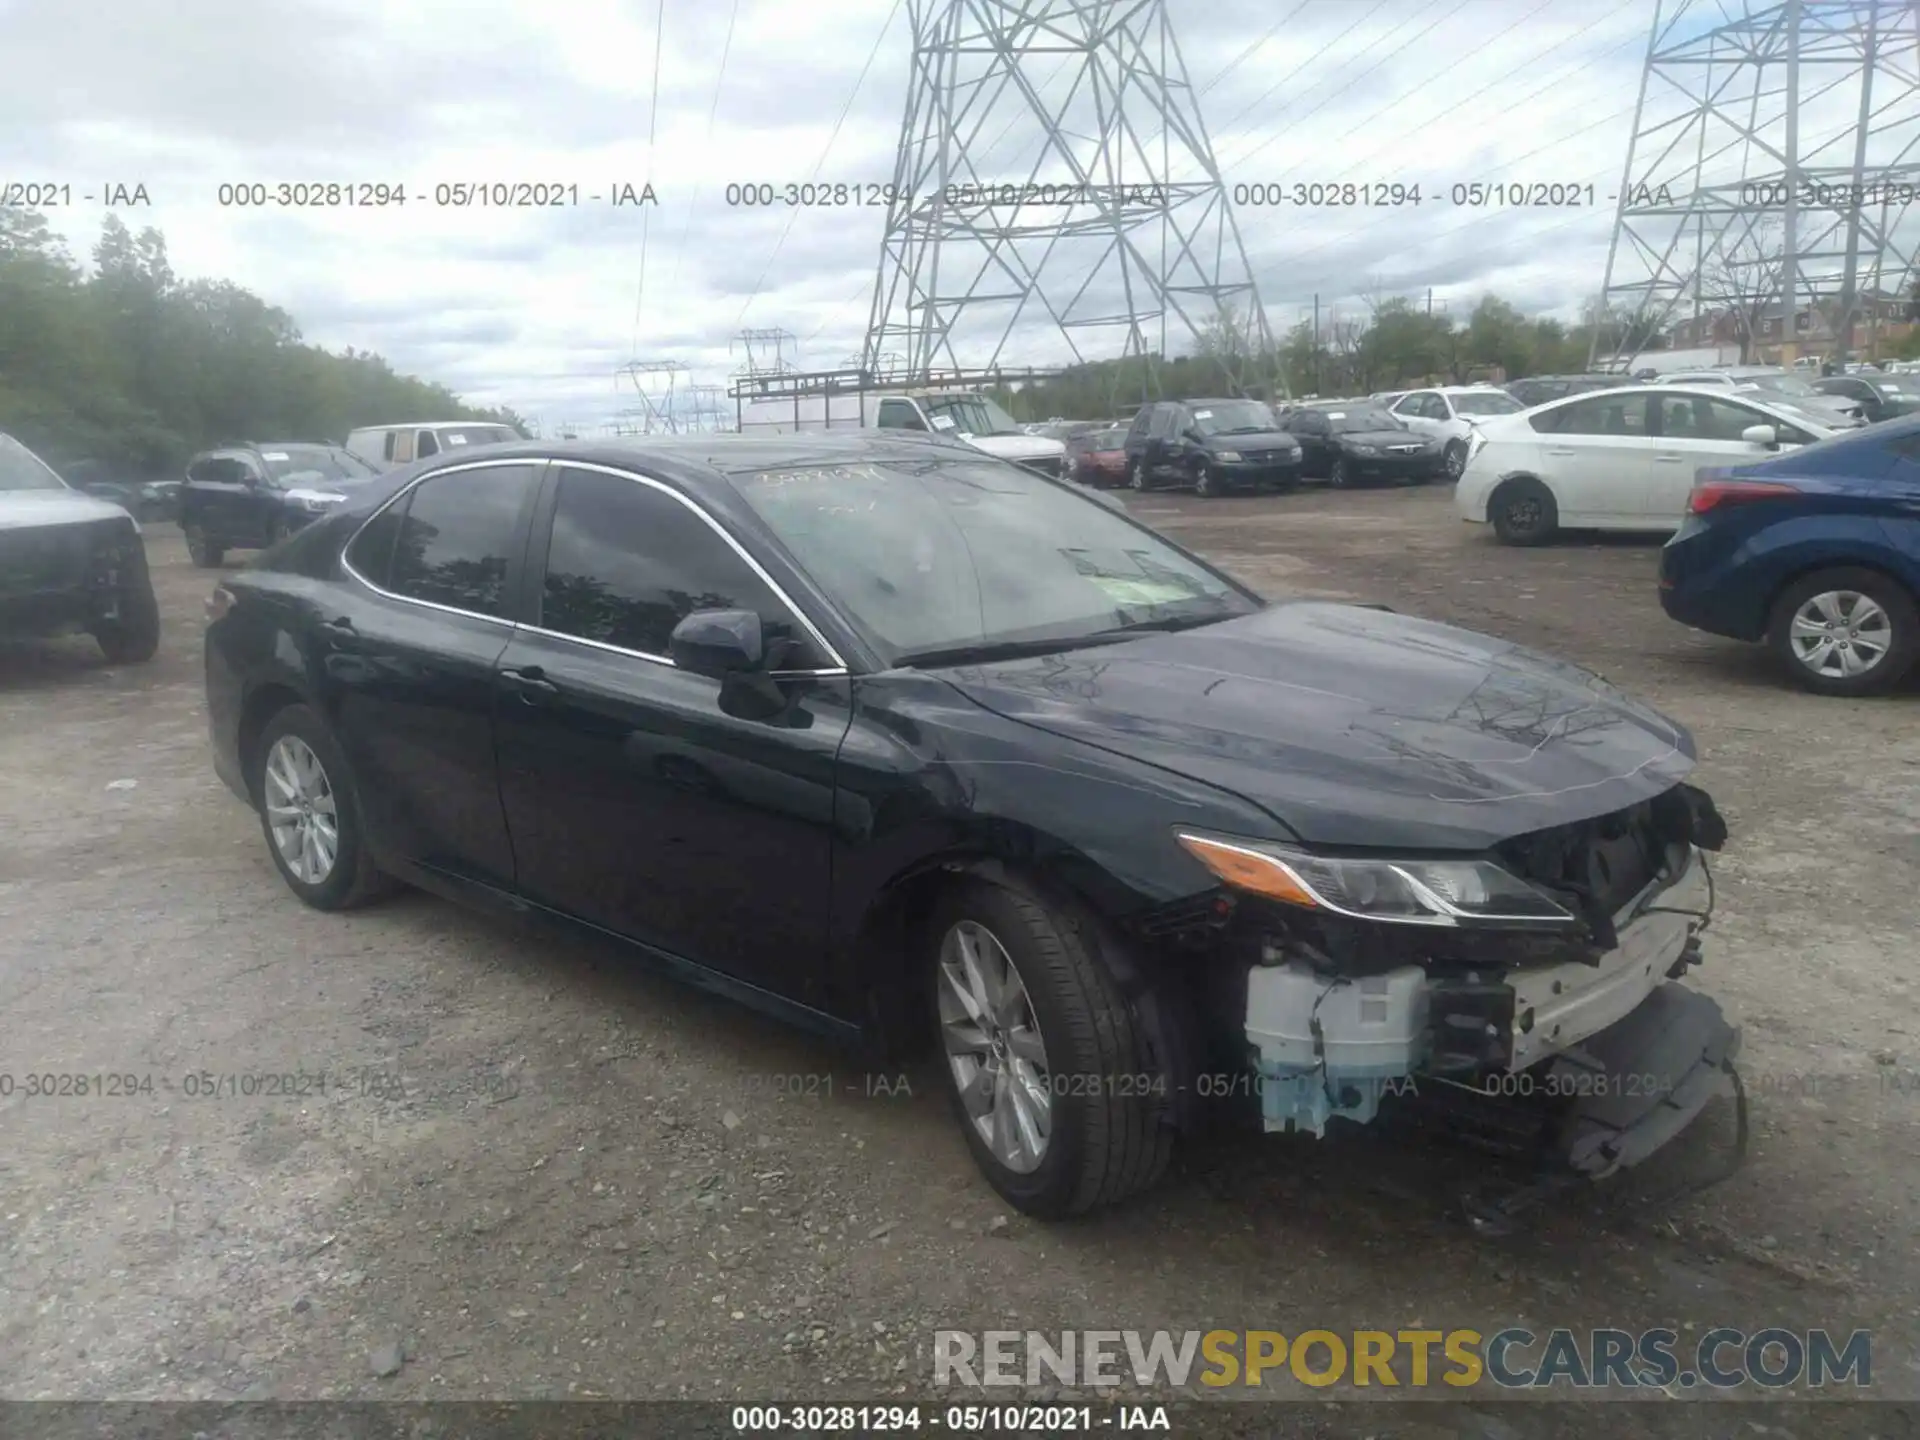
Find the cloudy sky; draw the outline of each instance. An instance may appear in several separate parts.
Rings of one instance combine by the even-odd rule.
[[[553,424],[598,422],[632,401],[615,372],[634,357],[684,364],[679,383],[723,383],[744,358],[743,326],[789,331],[785,357],[823,369],[859,350],[866,329],[885,211],[873,207],[751,209],[726,204],[728,182],[890,181],[910,74],[909,5],[891,0],[565,0],[173,0],[165,6],[91,0],[0,0],[0,180],[72,183],[76,203],[52,217],[84,254],[102,214],[78,195],[112,182],[146,185],[153,207],[124,217],[163,229],[178,273],[231,278],[291,312],[312,342],[377,350],[399,367]],[[1490,289],[1529,308],[1570,314],[1599,286],[1653,0],[1167,0],[1167,9],[1223,177],[1230,186],[1329,180],[1422,183],[1427,200],[1418,210],[1237,206],[1241,234],[1274,329],[1374,294],[1407,293],[1462,309]],[[403,208],[310,210],[223,208],[221,184],[316,181],[402,184],[413,197]],[[1434,200],[1455,181],[1594,184],[1600,203],[1567,210],[1476,210]],[[1005,107],[984,118],[973,153],[981,178],[1025,180],[1045,140],[1037,121]],[[434,205],[436,185],[497,180],[578,186],[579,204],[530,211]],[[1003,363],[1047,363],[1063,357],[1057,327],[1021,330]],[[1038,95],[1061,95],[1074,78],[1058,56],[1024,62]],[[1121,313],[1125,298],[1111,266],[1079,303],[1079,313]],[[616,208],[605,199],[616,185],[652,182],[657,208]],[[1158,123],[1128,98],[1146,148],[1159,154]],[[985,361],[1000,331],[988,325],[960,358]],[[1070,294],[1079,280],[1050,261],[1048,284]]]

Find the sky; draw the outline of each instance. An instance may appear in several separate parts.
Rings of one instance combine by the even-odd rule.
[[[95,0],[0,0],[0,182],[71,185],[73,202],[48,213],[82,256],[97,237],[106,185],[145,186],[152,205],[120,211],[128,224],[162,229],[177,274],[232,279],[292,314],[309,342],[370,350],[479,404],[507,404],[547,426],[600,424],[638,399],[619,367],[636,359],[683,365],[674,384],[724,384],[749,356],[742,328],[781,329],[780,356],[805,368],[834,368],[862,347],[886,216],[880,207],[729,206],[728,183],[881,185],[892,180],[911,72],[910,5],[889,0],[566,0],[178,0],[151,6]],[[1529,310],[1571,317],[1600,287],[1654,4],[1642,0],[1166,0],[1166,14],[1228,197],[1271,183],[1369,181],[1424,187],[1420,207],[1233,205],[1252,275],[1276,333],[1321,306],[1323,319],[1393,293],[1463,312],[1489,290]],[[1010,90],[969,147],[980,179],[1026,180],[1046,133]],[[361,209],[223,206],[220,187],[305,182],[404,186],[405,206]],[[1594,203],[1532,210],[1450,204],[1454,183],[1595,186]],[[435,204],[439,186],[497,182],[577,187],[579,202],[534,210]],[[1049,295],[1093,277],[1078,314],[1127,313],[1118,269],[1050,259]],[[1053,364],[1067,357],[1061,330],[1042,314],[998,353],[1002,364]],[[1073,83],[1057,56],[1022,61],[1043,101]],[[1004,326],[955,336],[962,362],[986,363]],[[1151,152],[1162,148],[1140,93],[1125,102]],[[656,205],[614,206],[616,187],[652,184]],[[1080,332],[1090,357],[1117,351],[1118,331]],[[1064,127],[1084,131],[1084,88]],[[982,252],[949,245],[949,266]]]

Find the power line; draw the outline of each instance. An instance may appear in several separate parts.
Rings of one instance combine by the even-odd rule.
[[[905,0],[895,0],[842,110],[833,127],[826,144],[808,179],[807,184],[814,183],[826,164],[832,149],[889,32]],[[747,311],[757,297],[802,208],[797,206],[791,209],[786,223],[763,270],[757,280],[735,323],[736,327],[744,321]]]
[[[1534,55],[1516,64],[1498,77],[1463,97],[1448,97],[1446,110],[1456,111],[1532,66],[1562,47],[1613,17],[1604,13]],[[1405,142],[1431,125],[1438,116],[1417,124],[1361,159],[1348,165],[1348,173],[1354,173],[1388,149]],[[1644,46],[1644,35],[1636,35],[1614,48],[1575,67],[1574,75],[1631,46]],[[1349,133],[1356,133],[1401,106],[1396,100],[1349,127]],[[1510,103],[1509,108],[1516,108],[1571,77],[1556,76],[1526,96]],[[1521,19],[1522,23],[1552,6],[1557,0],[1544,0]],[[1277,134],[1243,157],[1243,162],[1280,138]],[[1296,119],[1304,119],[1323,107],[1317,106]]]
[[[649,124],[647,174],[652,176],[657,130],[660,66],[664,29],[664,0],[657,0],[652,83]],[[650,231],[650,216],[653,206],[643,206],[642,211],[642,243],[630,350],[637,350],[641,315],[644,301],[646,270]]]
[[[733,0],[705,131],[703,148],[710,149],[714,125],[740,6],[740,0]],[[686,219],[675,249],[674,266],[669,279],[669,291],[673,291],[679,273],[694,212],[698,207],[700,191],[696,191],[692,202],[688,206]]]
[[[1320,110],[1348,88],[1375,72],[1409,47],[1467,7],[1473,0],[1457,0],[1452,8],[1436,18],[1423,29],[1412,35],[1367,68],[1344,82],[1341,90],[1330,93],[1328,97],[1302,115],[1291,117],[1296,120],[1304,119]],[[1276,132],[1249,152],[1230,163],[1237,166],[1274,143],[1282,136],[1276,128]]]
[[[1284,75],[1254,102],[1224,124],[1216,128],[1217,133],[1224,133],[1263,105],[1288,82],[1322,57],[1326,50],[1330,49],[1385,7],[1389,0],[1377,0],[1376,4],[1332,39],[1324,49],[1316,52]],[[1360,52],[1364,54],[1380,42],[1375,41]],[[1429,7],[1434,0],[1428,0]]]
[[[1307,8],[1313,0],[1299,0],[1295,7],[1244,50],[1209,81],[1195,92],[1196,99],[1207,94],[1229,74],[1259,50],[1285,26]]]

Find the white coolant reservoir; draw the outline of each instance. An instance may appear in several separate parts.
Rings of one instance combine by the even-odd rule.
[[[1304,965],[1254,966],[1249,973],[1245,1034],[1254,1051],[1268,1130],[1303,1129],[1322,1135],[1327,1118],[1340,1115],[1363,1123],[1373,1118],[1381,1095],[1393,1091],[1390,1082],[1410,1074],[1425,1059],[1428,1015],[1427,974],[1411,965],[1369,977],[1334,977],[1318,974]],[[1315,1043],[1316,1020],[1321,1039]]]

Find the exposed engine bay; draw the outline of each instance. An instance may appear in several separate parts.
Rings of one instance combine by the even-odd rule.
[[[1714,893],[1708,855],[1726,842],[1726,827],[1706,793],[1683,783],[1623,810],[1505,841],[1493,852],[1502,869],[1556,900],[1578,922],[1557,928],[1386,924],[1241,896],[1214,914],[1216,954],[1234,954],[1214,1003],[1221,1022],[1240,992],[1240,1021],[1267,1131],[1325,1135],[1334,1119],[1370,1124],[1396,1096],[1447,1109],[1452,1127],[1510,1149],[1539,1152],[1545,1144],[1572,1173],[1597,1178],[1638,1163],[1685,1129],[1713,1097],[1733,1093],[1740,1036],[1713,1000],[1677,982],[1702,961],[1701,935],[1710,923]]]

